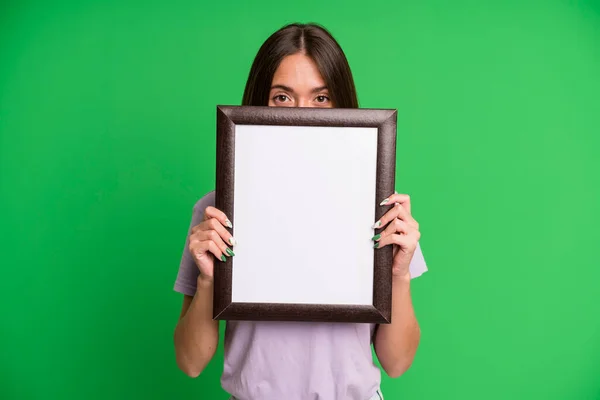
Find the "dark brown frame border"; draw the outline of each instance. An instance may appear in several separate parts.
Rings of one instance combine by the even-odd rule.
[[[334,127],[378,127],[376,194],[373,203],[377,220],[381,218],[389,208],[379,206],[379,202],[394,192],[395,182],[396,150],[397,110],[379,109],[342,109],[296,108],[243,106],[217,106],[216,207],[224,212],[232,222],[234,227],[230,232],[234,235],[235,224],[234,206],[235,146],[235,125],[319,126]],[[388,246],[374,252],[373,305],[340,305],[322,304],[318,305],[265,303],[232,303],[232,279],[233,257],[218,265],[214,272],[214,291],[213,318],[217,320],[288,321],[378,323],[391,323],[392,266],[393,250]]]

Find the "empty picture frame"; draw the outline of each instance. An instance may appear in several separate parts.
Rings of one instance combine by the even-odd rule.
[[[213,319],[226,320],[391,323],[392,246],[374,249],[373,236],[380,231],[372,226],[390,208],[379,203],[394,192],[395,180],[397,111],[385,109],[337,109],[232,106],[217,106],[217,144],[216,207],[225,213],[234,226],[228,229],[237,242],[233,248],[234,256],[215,261]]]

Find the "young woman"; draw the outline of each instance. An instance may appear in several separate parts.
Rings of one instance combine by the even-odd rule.
[[[391,208],[380,221],[374,221],[378,234],[373,239],[376,248],[394,246],[393,270],[393,323],[379,326],[366,324],[232,321],[227,322],[224,345],[225,362],[221,385],[235,400],[363,400],[384,398],[380,391],[380,371],[373,361],[371,349],[373,344],[379,363],[389,376],[397,377],[404,373],[412,363],[420,338],[420,332],[411,301],[410,280],[427,271],[418,242],[420,236],[418,224],[411,215],[410,200],[406,194],[392,194],[381,204]],[[251,68],[243,98],[243,105],[286,107],[333,107],[358,108],[358,102],[352,75],[344,53],[332,36],[324,29],[316,25],[291,24],[281,29],[268,38],[259,51]],[[212,321],[213,272],[219,262],[233,255],[235,240],[225,227],[232,227],[228,216],[214,207],[214,191],[198,201],[194,208],[191,224],[174,289],[184,295],[181,313],[174,335],[177,365],[189,376],[197,377],[215,354],[219,337],[218,321]],[[331,240],[345,240],[342,233]]]

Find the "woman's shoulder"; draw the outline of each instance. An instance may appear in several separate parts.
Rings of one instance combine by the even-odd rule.
[[[193,210],[195,214],[198,213],[203,213],[206,208],[210,206],[214,207],[215,203],[215,192],[214,190],[205,194],[200,198],[198,199],[194,205]]]

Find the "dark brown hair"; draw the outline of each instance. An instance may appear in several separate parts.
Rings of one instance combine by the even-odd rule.
[[[242,105],[261,106],[268,105],[271,84],[275,72],[284,57],[299,53],[303,53],[312,58],[316,64],[328,88],[334,108],[358,108],[358,101],[353,77],[346,56],[337,42],[329,32],[321,26],[316,24],[305,24],[293,23],[285,26],[274,33],[265,41],[258,51],[251,68],[243,96]]]

